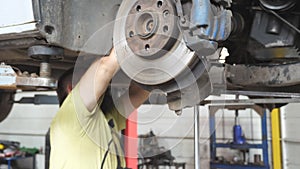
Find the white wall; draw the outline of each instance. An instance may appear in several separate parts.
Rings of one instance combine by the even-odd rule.
[[[282,151],[283,163],[284,169],[299,169],[300,167],[299,155],[300,151],[300,137],[299,133],[300,123],[299,124],[300,119],[300,115],[299,110],[300,104],[292,103],[294,104],[289,104],[281,109],[281,113],[282,139]]]
[[[39,149],[42,149],[44,153],[45,147],[45,136],[50,125],[51,121],[55,114],[58,109],[58,105],[44,105],[22,104],[14,104],[13,108],[8,117],[4,121],[0,123],[0,140],[4,140],[17,141],[21,143],[21,146],[32,148],[35,147]],[[36,163],[36,169],[44,169],[44,154],[37,154]],[[15,94],[15,100],[19,100],[22,97],[30,97],[35,94],[31,92],[23,92]],[[55,95],[55,92],[40,92],[37,94]]]

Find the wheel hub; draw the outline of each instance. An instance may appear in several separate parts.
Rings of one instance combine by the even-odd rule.
[[[155,0],[151,1],[147,0],[124,0],[120,6],[115,24],[114,37],[114,44],[117,54],[117,58],[123,71],[133,80],[141,84],[148,86],[160,86],[174,79],[184,72],[191,65],[193,65],[196,57],[193,52],[188,49],[185,44],[177,24],[177,17],[174,4],[172,0]]]
[[[121,69],[125,72],[128,77],[138,83],[144,88],[150,91],[158,89],[166,93],[169,107],[174,110],[179,110],[185,107],[199,103],[204,98],[208,95],[211,91],[207,73],[205,71],[206,68],[203,61],[192,51],[188,48],[184,40],[178,24],[178,17],[173,0],[123,0],[118,12],[114,27],[114,46]]]
[[[119,9],[117,19],[115,23],[114,38],[114,44],[117,54],[117,58],[120,64],[121,69],[132,79],[150,90],[159,88],[165,92],[172,92],[188,86],[195,82],[201,75],[204,71],[205,67],[199,58],[186,45],[180,32],[178,25],[178,17],[176,13],[174,1],[170,0],[155,0],[151,1],[147,0],[124,0]]]
[[[176,12],[173,7],[171,2],[158,0],[159,1],[140,0],[135,3],[131,8],[127,17],[125,30],[126,34],[126,39],[131,50],[137,55],[143,58],[148,59],[155,59],[161,57],[173,47],[179,35],[179,30],[176,25],[176,18],[171,16],[174,16]]]

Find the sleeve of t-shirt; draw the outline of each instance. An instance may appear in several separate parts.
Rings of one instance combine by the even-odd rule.
[[[81,116],[92,117],[98,110],[98,106],[94,106],[96,107],[91,111],[87,110],[86,106],[84,104],[82,99],[80,95],[79,86],[79,84],[77,84],[72,91],[73,99],[74,99],[73,102],[75,103],[75,107],[76,107],[81,111],[76,113],[79,114],[83,115]],[[100,105],[102,103],[103,99],[104,96],[102,95],[98,101],[98,103],[96,104]]]
[[[102,119],[104,116],[107,120],[106,121],[108,121],[113,118],[116,129],[118,131],[122,130],[126,128],[126,118],[119,112],[123,112],[123,105],[119,105],[116,109],[116,107],[113,102],[106,106],[110,108],[105,111],[108,111],[103,113],[103,112],[100,108],[102,103],[103,104],[109,104],[102,101],[106,100],[104,98],[105,94],[102,95],[99,100],[97,104],[99,104],[90,112],[88,111],[83,103],[83,102],[79,93],[79,84],[72,90],[75,100],[75,102],[74,100],[76,106],[81,111],[77,111],[78,116],[79,120],[84,128],[90,128],[90,127],[86,125],[91,124],[93,123],[90,123],[96,121],[100,120],[103,123],[104,120]],[[96,120],[91,118],[100,118],[100,119]]]
[[[91,111],[87,110],[86,106],[84,104],[79,92],[79,83],[72,91],[72,97],[75,108],[76,114],[77,114],[77,118],[84,132],[81,134],[87,134],[90,138],[90,139],[101,146],[106,146],[107,142],[107,140],[110,140],[111,136],[111,130],[109,126],[108,125],[107,120],[104,115],[101,109],[97,106]],[[101,96],[98,102],[99,106],[101,104],[103,100],[103,96]],[[105,142],[103,138],[107,139]]]

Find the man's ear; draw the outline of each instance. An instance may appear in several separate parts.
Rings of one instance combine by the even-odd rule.
[[[72,90],[72,84],[70,83],[68,84],[67,85],[67,89],[68,95]]]

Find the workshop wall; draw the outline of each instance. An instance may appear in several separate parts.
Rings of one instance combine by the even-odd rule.
[[[299,169],[300,163],[299,159],[300,147],[300,137],[299,133],[300,123],[299,124],[300,118],[299,110],[300,104],[298,103],[294,103],[292,104],[288,104],[288,105],[281,108],[281,123],[282,129],[281,127],[282,136],[281,134],[282,147],[282,151],[283,165],[284,169]]]
[[[138,110],[138,134],[145,134],[152,130],[157,137],[160,145],[171,151],[172,154],[175,158],[175,162],[186,162],[186,168],[193,168],[194,160],[194,144],[193,137],[194,133],[193,127],[194,123],[193,118],[194,114],[191,108],[183,110],[182,116],[177,116],[174,112],[169,110],[167,105],[142,105]],[[203,160],[201,160],[202,166],[207,165],[202,168],[208,168],[207,164],[204,160],[208,160],[209,150],[209,145],[207,141],[208,135],[206,130],[208,126],[205,118],[201,118],[200,123],[202,130],[200,135],[202,139],[201,151]],[[207,116],[205,111],[200,111],[202,117]]]
[[[158,142],[167,149],[170,149],[177,162],[186,162],[186,169],[194,169],[194,144],[193,140],[194,132],[193,128],[194,122],[194,113],[192,108],[184,109],[182,115],[178,116],[172,111],[168,109],[167,105],[143,105],[138,110],[138,134],[147,134],[151,129],[158,138]],[[260,143],[261,137],[261,118],[253,109],[240,110],[240,122],[246,137],[248,143]],[[209,140],[210,133],[209,135],[208,106],[200,107],[200,136],[201,166],[204,168],[209,168],[209,159],[210,155]],[[235,111],[221,110],[216,113],[216,132],[218,141],[222,141],[225,143],[232,141],[232,128],[234,124]],[[219,150],[217,155],[225,157],[229,161],[233,159],[234,156],[237,156],[238,152],[226,149]],[[250,152],[250,161],[253,161],[253,154],[262,154],[261,150],[252,150]],[[270,149],[271,145],[269,141],[269,158],[271,153]],[[268,140],[271,140],[271,134],[268,135]],[[270,125],[267,126],[270,134]],[[269,112],[267,116],[269,120]]]
[[[194,158],[193,127],[194,121],[193,119],[194,113],[192,108],[183,110],[183,114],[181,116],[177,116],[174,112],[169,110],[167,105],[143,105],[138,110],[138,134],[145,134],[152,130],[157,135],[160,146],[164,146],[166,149],[170,149],[177,162],[186,162],[186,169],[194,169]],[[51,121],[58,109],[58,105],[49,105],[15,104],[12,111],[7,119],[0,123],[0,140],[6,140],[19,141],[21,146],[34,147],[44,150],[45,142],[45,136]],[[261,139],[260,118],[254,111],[248,109],[240,112],[240,122],[247,139],[252,139],[254,140]],[[201,164],[203,168],[209,168],[209,138],[208,107],[200,107],[200,118]],[[232,140],[232,127],[234,124],[234,111],[220,111],[216,114],[217,134],[218,138],[226,140],[227,142]],[[44,153],[37,155],[37,160],[36,169],[44,169]],[[224,150],[218,152],[218,156],[223,156],[230,160],[236,155],[236,152],[229,152]],[[15,100],[18,100],[22,97],[33,96],[35,93],[29,92],[17,93]],[[55,95],[55,92],[42,92],[41,94]],[[260,153],[253,151],[251,154]],[[250,160],[252,157],[250,154]]]
[[[45,136],[52,120],[54,116],[58,109],[58,105],[44,105],[22,104],[14,104],[13,108],[8,117],[4,121],[0,123],[0,139],[3,140],[17,141],[21,143],[21,147],[37,148],[43,151],[43,152],[37,155],[36,165],[36,169],[44,169],[44,162],[45,155],[44,157],[45,143]],[[34,96],[34,92],[23,92],[15,94],[15,100],[19,100],[23,97],[30,97]],[[39,92],[38,94],[56,95],[56,92]],[[29,167],[31,164],[29,162]]]

